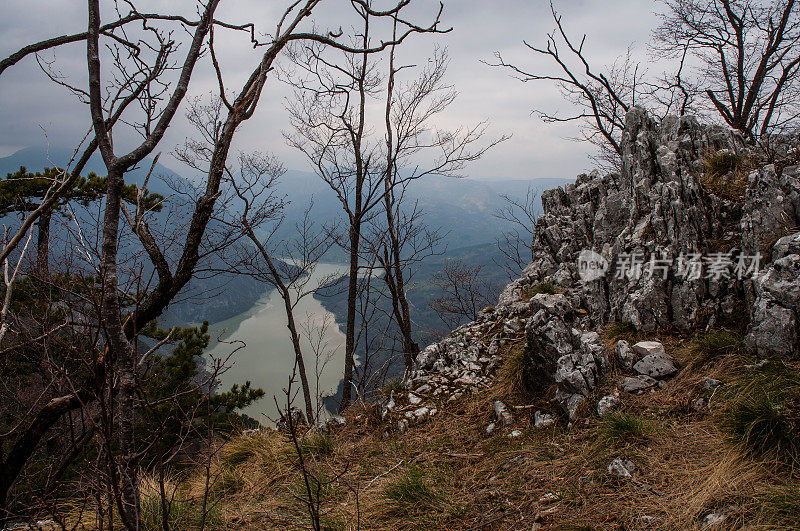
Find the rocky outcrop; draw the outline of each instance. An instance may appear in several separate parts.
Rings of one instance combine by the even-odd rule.
[[[510,337],[524,333],[523,375],[529,389],[542,394],[554,388],[555,400],[571,419],[609,371],[609,355],[597,332],[611,322],[625,322],[642,331],[673,327],[687,331],[729,326],[748,330],[747,344],[762,354],[792,355],[800,345],[800,233],[792,234],[800,224],[800,167],[761,166],[747,174],[735,169],[723,175],[711,174],[704,165],[709,154],[721,152],[744,161],[749,155],[745,144],[737,134],[720,127],[700,125],[693,117],[669,118],[658,123],[638,107],[627,114],[621,171],[603,176],[596,172],[578,177],[576,183],[542,193],[543,211],[534,228],[531,264],[501,294],[497,307],[483,312],[479,320],[456,331],[453,336],[419,354],[413,378],[442,376],[474,385],[487,385],[498,362],[497,349]],[[613,353],[626,377],[620,383],[621,391],[641,392],[658,387],[679,369],[660,343],[632,345],[621,340]],[[527,300],[522,295],[540,283],[557,286],[557,293],[541,293]],[[615,400],[607,399],[601,409],[606,412]]]
[[[613,321],[628,321],[642,331],[667,326],[689,329],[735,321],[742,312],[741,301],[753,300],[749,255],[766,252],[763,242],[782,236],[800,220],[797,168],[784,170],[779,178],[771,165],[750,173],[746,196],[732,199],[709,192],[702,184],[704,155],[718,150],[743,151],[743,144],[737,136],[723,128],[702,126],[692,118],[668,119],[659,125],[640,108],[629,112],[623,143],[624,155],[621,173],[602,177],[595,173],[579,177],[575,184],[545,192],[542,197],[544,211],[535,228],[533,263],[526,271],[529,283],[551,280],[573,291],[572,298],[588,311],[593,327]],[[608,264],[608,272],[600,278],[584,282],[578,269],[578,257],[582,250],[592,250]],[[714,260],[714,273],[709,275]]]
[[[773,248],[774,260],[764,274],[755,281],[755,290],[757,297],[754,306],[753,315],[745,342],[760,355],[797,356],[800,342],[800,270],[800,232],[780,239]]]

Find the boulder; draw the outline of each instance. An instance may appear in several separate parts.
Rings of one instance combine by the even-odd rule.
[[[606,395],[599,400],[597,408],[598,415],[601,417],[618,408],[620,404],[620,401],[618,397],[614,395]]]
[[[639,359],[643,358],[649,355],[666,356],[666,352],[662,343],[655,341],[642,341],[633,345],[632,349],[639,355]]]
[[[653,341],[645,341],[634,344],[632,350],[642,356],[640,360],[634,364],[633,368],[638,374],[657,378],[661,378],[673,375],[679,371],[673,362],[670,356],[666,354],[663,344]]]
[[[657,386],[658,385],[658,381],[646,375],[640,375],[635,377],[627,377],[623,379],[619,386],[622,391],[630,393],[638,393]]]

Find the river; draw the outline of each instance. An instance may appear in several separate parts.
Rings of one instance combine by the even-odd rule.
[[[230,368],[220,376],[219,392],[228,391],[233,384],[250,381],[252,386],[261,388],[267,393],[264,397],[242,411],[265,425],[272,424],[271,419],[277,419],[276,397],[281,407],[285,407],[286,398],[284,392],[294,365],[294,353],[287,324],[283,301],[277,291],[273,289],[246,312],[210,326],[212,341],[205,356],[220,359],[230,358],[229,362]],[[322,306],[319,301],[308,295],[295,306],[294,313],[302,339],[301,344],[313,396],[334,393],[343,374],[343,352],[345,338],[335,323],[333,315]],[[346,267],[336,264],[318,263],[307,286],[315,286],[322,279],[346,273]],[[311,343],[301,329],[301,323],[311,327],[313,343],[330,356],[326,365],[321,358],[318,363]],[[304,404],[301,391],[294,400],[294,405],[304,411]],[[293,385],[293,393],[300,390],[299,378]]]

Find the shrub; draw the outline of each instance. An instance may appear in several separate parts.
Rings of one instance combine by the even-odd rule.
[[[690,351],[692,356],[690,362],[692,366],[697,367],[701,366],[715,359],[725,356],[741,352],[743,343],[741,336],[735,333],[727,331],[714,331],[696,338],[693,342]]]
[[[428,483],[422,471],[416,468],[410,468],[385,486],[383,490],[383,495],[397,505],[399,509],[426,508],[436,508],[439,504],[439,496]]]
[[[645,440],[654,432],[654,428],[651,422],[638,416],[621,412],[614,412],[603,417],[600,421],[598,428],[598,440],[607,444],[623,442],[637,442]]]
[[[774,458],[784,463],[797,464],[800,453],[800,373],[782,363],[768,365],[756,373],[743,375],[738,380],[727,386],[725,406],[722,411],[722,425],[736,444],[751,455]]]
[[[524,288],[521,293],[522,299],[529,300],[539,294],[555,294],[560,292],[560,289],[554,283],[547,281]]]
[[[632,323],[625,321],[621,322],[614,322],[610,323],[604,332],[605,338],[613,342],[616,342],[620,340],[625,340],[634,343],[638,341],[638,336],[639,334],[637,328]]]

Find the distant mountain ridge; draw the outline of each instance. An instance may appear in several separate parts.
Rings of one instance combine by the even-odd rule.
[[[509,224],[496,218],[494,214],[505,205],[502,195],[520,199],[524,198],[529,186],[538,191],[566,184],[566,179],[532,179],[528,180],[498,179],[485,180],[431,176],[416,181],[409,188],[407,199],[409,205],[417,201],[424,214],[424,221],[430,228],[439,228],[443,237],[442,245],[452,253],[460,256],[463,249],[492,243],[509,228]],[[166,324],[182,324],[207,320],[217,323],[247,310],[271,288],[249,277],[219,273],[192,280],[160,320]],[[282,240],[293,238],[296,223],[301,220],[307,207],[313,199],[312,219],[319,225],[340,218],[342,211],[340,204],[326,184],[312,172],[289,170],[278,182],[275,193],[288,199],[284,223],[273,237]],[[73,157],[73,150],[52,146],[28,147],[0,159],[0,175],[17,171],[21,165],[34,172],[53,166],[65,167]],[[167,182],[186,183],[192,182],[158,162],[148,185],[149,190],[169,198],[174,192]],[[146,159],[126,175],[126,183],[142,185],[153,160]],[[83,173],[105,174],[105,167],[98,152],[87,164]],[[333,262],[343,261],[344,254],[334,249],[323,259]],[[183,213],[168,205],[164,212],[171,211],[179,220]],[[156,218],[164,220],[166,214]],[[436,257],[437,264],[442,257]]]

